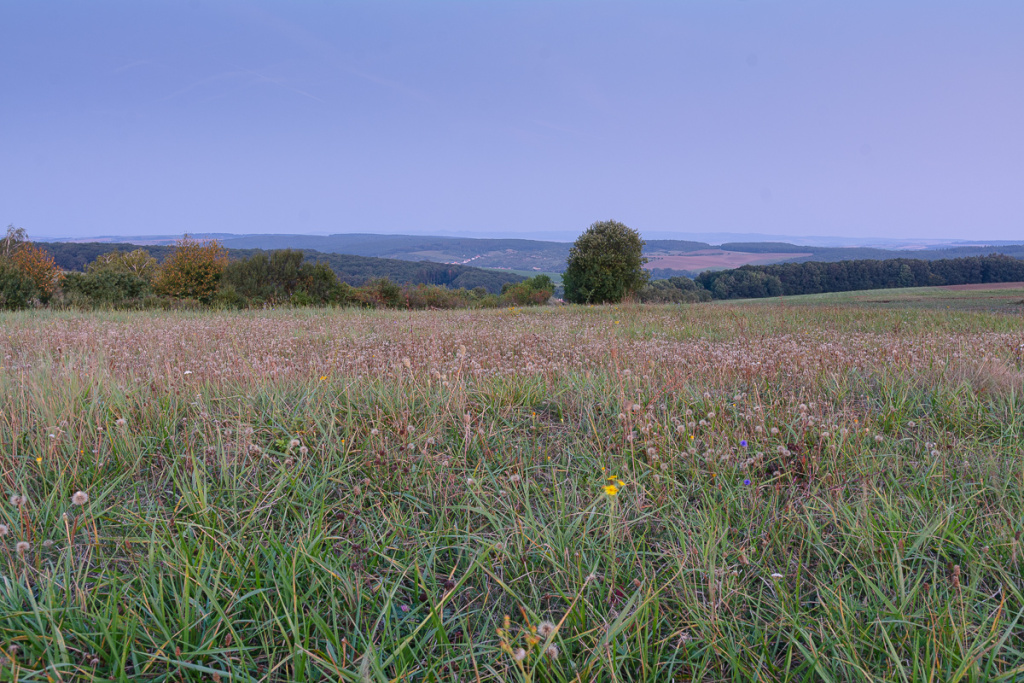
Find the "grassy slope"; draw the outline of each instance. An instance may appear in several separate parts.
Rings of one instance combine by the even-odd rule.
[[[1024,338],[1018,318],[984,312],[771,305],[546,309],[524,312],[267,311],[232,314],[0,314],[0,475],[7,493],[29,496],[22,508],[0,500],[0,616],[1,680],[256,680],[455,680],[614,681],[717,680],[1015,680],[1023,663],[1021,537],[1024,530],[1024,413],[1021,409]],[[626,483],[614,498],[601,490],[612,474]],[[537,642],[529,629],[544,619],[556,626]],[[82,508],[69,503],[78,488],[91,496]],[[509,654],[518,646],[530,650],[520,664]]]
[[[882,289],[743,300],[730,303],[744,305],[772,305],[781,304],[799,306],[825,306],[887,308],[896,310],[915,309],[926,309],[968,311],[988,311],[1015,314],[1024,314],[1024,287],[1007,289],[999,288],[971,290],[955,290],[942,287],[919,287],[914,288]]]

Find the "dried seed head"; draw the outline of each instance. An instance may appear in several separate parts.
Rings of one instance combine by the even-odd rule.
[[[74,493],[71,498],[72,505],[79,506],[85,505],[89,501],[89,497],[87,493],[83,491],[79,490]]]

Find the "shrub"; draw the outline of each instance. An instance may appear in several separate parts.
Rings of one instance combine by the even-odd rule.
[[[84,295],[94,305],[122,305],[128,301],[140,299],[151,291],[149,283],[142,277],[131,272],[114,270],[92,269],[87,273],[69,273],[64,281],[63,288],[66,293]]]
[[[230,262],[226,268],[223,277],[224,286],[231,286],[237,294],[253,303],[280,303],[289,302],[295,305],[310,305],[336,302],[345,296],[346,290],[342,288],[335,273],[324,263],[309,263],[304,261],[304,254],[297,250],[276,250],[269,252],[259,252],[248,258]],[[295,303],[309,300],[304,304]],[[296,296],[300,291],[303,296]]]
[[[131,274],[143,280],[148,284],[152,283],[158,271],[157,261],[146,250],[139,249],[129,252],[124,252],[117,250],[99,255],[86,269],[87,273],[109,272]]]
[[[34,281],[18,267],[13,264],[10,259],[0,258],[0,310],[17,310],[27,308],[32,305],[33,300],[37,298],[39,293]]]
[[[227,252],[216,240],[205,242],[193,240],[186,234],[177,244],[171,255],[161,264],[154,281],[154,289],[160,294],[179,299],[193,299],[207,304],[217,291],[222,274],[227,263]]]

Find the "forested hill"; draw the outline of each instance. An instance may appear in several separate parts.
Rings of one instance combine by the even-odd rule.
[[[321,261],[329,265],[340,280],[354,286],[360,286],[375,278],[385,277],[399,284],[426,284],[469,289],[482,287],[491,293],[500,293],[503,283],[525,281],[523,276],[510,272],[434,262],[390,259],[321,252],[310,249],[302,249],[307,261]],[[58,243],[38,242],[38,246],[51,254],[59,267],[69,271],[81,271],[101,254],[117,250],[124,251],[143,249],[160,262],[175,248],[171,246],[154,245],[142,247],[134,244],[120,243]],[[228,249],[228,257],[233,260],[250,257],[260,249]]]

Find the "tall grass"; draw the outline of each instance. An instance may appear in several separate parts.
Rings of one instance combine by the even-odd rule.
[[[412,313],[341,311],[0,316],[0,533],[0,680],[693,681],[1012,681],[1024,676],[1024,581],[1021,577],[1024,483],[1024,332],[1013,318],[982,313],[716,306]]]

